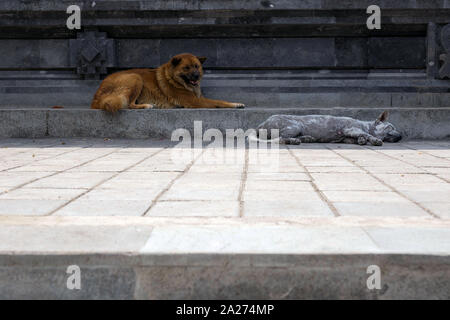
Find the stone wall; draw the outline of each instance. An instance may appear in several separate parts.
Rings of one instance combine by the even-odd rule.
[[[41,87],[56,93],[58,86],[26,82],[33,79],[71,81],[64,83],[64,91],[77,93],[58,96],[60,104],[82,106],[88,99],[80,99],[85,79],[100,79],[109,73],[122,69],[144,67],[155,67],[167,61],[172,55],[182,52],[190,52],[208,57],[205,67],[210,75],[218,74],[231,81],[242,78],[242,74],[250,75],[267,73],[267,80],[274,81],[270,93],[283,95],[283,85],[279,84],[277,75],[289,73],[298,74],[299,79],[313,79],[309,88],[320,94],[347,91],[349,86],[344,80],[341,85],[330,85],[323,81],[331,79],[358,79],[358,84],[352,84],[352,93],[365,92],[374,86],[367,81],[374,77],[389,80],[403,79],[402,85],[394,86],[398,92],[407,93],[444,95],[450,92],[450,86],[446,75],[450,77],[448,51],[450,46],[449,27],[445,27],[450,21],[450,0],[429,0],[376,1],[381,9],[381,30],[369,30],[366,25],[367,16],[366,10],[372,1],[322,0],[208,1],[204,0],[140,1],[64,1],[49,0],[33,1],[2,0],[0,6],[0,91],[6,95],[0,105],[18,106],[22,103],[17,94],[32,92]],[[67,7],[73,4],[79,5],[82,11],[82,30],[70,30],[66,27]],[[248,85],[252,90],[259,87],[258,81]],[[382,88],[374,91],[382,93],[393,91]],[[437,108],[447,105],[431,104]]]

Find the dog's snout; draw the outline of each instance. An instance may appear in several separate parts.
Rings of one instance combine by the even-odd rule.
[[[387,142],[392,142],[394,143],[400,141],[402,139],[402,135],[398,132],[394,132],[396,133],[392,133],[388,134],[388,135],[385,140]]]
[[[200,78],[200,74],[199,72],[195,72],[191,74],[192,81],[193,80],[198,80]]]
[[[393,138],[393,142],[397,142],[401,140],[402,139],[402,135],[400,134],[398,135]]]

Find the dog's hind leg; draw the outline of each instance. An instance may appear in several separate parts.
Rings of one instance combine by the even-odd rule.
[[[143,86],[143,81],[140,75],[131,73],[132,74],[120,74],[116,76],[108,82],[103,82],[94,97],[91,108],[96,109],[103,109],[112,113],[124,108],[144,108],[149,106],[139,105],[134,104],[142,92]]]
[[[303,142],[309,142],[307,138],[305,139],[301,139],[304,137],[308,137],[306,136],[301,136],[301,132],[302,130],[301,126],[291,124],[290,122],[289,125],[282,127],[279,132],[280,138],[280,143],[282,144],[299,145]]]
[[[295,145],[299,145],[302,143],[313,143],[317,141],[314,137],[305,135],[306,136],[299,136],[292,138],[282,138],[280,139],[280,143]]]
[[[356,144],[356,140],[353,138],[347,138],[349,137],[345,138],[342,140],[342,143],[349,144]]]
[[[288,127],[284,127],[279,131],[280,139],[280,143],[283,144],[297,145],[301,144],[302,141],[299,136],[301,131],[301,128],[297,126],[286,126]]]
[[[131,75],[127,75],[127,79],[131,85],[129,86],[127,94],[129,103],[128,108],[131,109],[147,109],[155,107],[151,104],[138,104],[136,103],[140,96],[142,92],[144,84],[142,79],[140,75],[134,74],[129,74]]]
[[[149,109],[154,107],[154,105],[150,104],[130,104],[129,107],[129,109]]]
[[[280,116],[273,116],[257,127],[256,136],[259,140],[261,132],[265,132],[265,135],[264,139],[272,139],[270,140],[266,140],[271,142],[278,141],[278,143],[283,144],[297,145],[301,144],[302,140],[300,138],[302,127],[299,125],[291,121],[286,123]],[[278,132],[275,137],[276,130],[278,130]]]
[[[279,137],[279,143],[282,144],[296,145],[300,145],[301,144],[301,140],[298,138],[285,138],[281,137],[280,139]]]
[[[306,135],[297,137],[302,143],[313,143],[317,141],[317,139],[313,137],[308,135]]]

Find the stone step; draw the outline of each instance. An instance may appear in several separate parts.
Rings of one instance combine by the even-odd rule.
[[[377,72],[337,72],[329,70],[302,72],[268,70],[259,72],[238,70],[226,72],[214,70],[207,72],[202,83],[203,94],[207,97],[245,103],[249,107],[272,107],[312,108],[335,107],[380,107],[398,108],[411,107],[434,108],[450,107],[450,81],[438,80],[427,79],[422,71],[397,72],[388,70]],[[0,73],[0,108],[25,108],[61,106],[68,107],[88,107],[101,81],[68,79],[72,75],[59,73],[51,74],[47,73],[40,75],[48,78],[39,80],[39,74],[24,73],[23,78],[14,79],[18,74]],[[49,77],[62,77],[59,79],[48,79]]]
[[[85,108],[59,109],[39,108],[33,109],[0,109],[0,137],[16,137],[27,138],[50,137],[92,137],[115,138],[170,138],[175,129],[184,128],[193,133],[195,121],[202,121],[202,131],[212,128],[218,129],[223,132],[227,129],[241,129],[245,130],[255,128],[272,114],[293,114],[297,115],[318,114],[327,114],[339,116],[348,116],[363,120],[374,120],[384,110],[390,111],[390,120],[403,135],[405,139],[444,139],[450,137],[450,108],[348,108],[257,108],[235,109],[160,109],[138,110],[122,110],[113,115],[100,110],[93,110]]]
[[[418,218],[400,220],[385,218],[359,220],[352,218],[292,219],[288,221],[212,218],[207,220],[196,218],[97,217],[2,217],[0,223],[0,299],[450,299],[449,221]],[[380,289],[368,289],[367,282],[374,271],[369,266],[378,267],[380,272]],[[78,266],[81,290],[70,290],[67,286],[68,280]]]
[[[313,109],[328,108],[419,108],[450,108],[450,93],[391,92],[362,92],[358,90],[343,92],[316,92],[312,90],[304,92],[295,92],[299,88],[285,88],[283,92],[278,92],[272,88],[254,88],[250,87],[242,88],[207,87],[203,90],[204,96],[215,99],[219,99],[227,101],[244,103],[250,109],[271,108]],[[1,95],[0,109],[29,109],[50,108],[56,106],[62,106],[67,109],[88,109],[96,89],[92,88],[81,90],[77,88],[32,88],[28,93],[20,91]]]

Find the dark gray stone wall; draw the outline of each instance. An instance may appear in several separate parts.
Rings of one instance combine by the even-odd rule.
[[[426,37],[399,38],[395,37],[360,38],[342,38],[325,37],[321,38],[257,38],[253,39],[243,38],[219,39],[116,39],[117,57],[116,68],[128,68],[143,67],[152,68],[168,61],[175,53],[190,52],[208,57],[205,68],[360,68],[408,68],[425,69],[426,49]],[[41,70],[75,68],[77,64],[71,63],[69,58],[70,54],[69,40],[63,39],[43,40],[32,40],[0,39],[0,69],[43,69]]]
[[[46,0],[30,1],[2,0],[0,6],[0,107],[35,106],[46,107],[55,105],[87,107],[98,83],[89,83],[87,79],[100,79],[117,70],[133,68],[152,68],[164,63],[177,53],[188,52],[208,57],[205,67],[209,75],[224,77],[218,82],[206,77],[203,85],[205,94],[214,98],[233,98],[250,106],[279,107],[293,106],[302,107],[362,106],[391,107],[411,106],[447,107],[446,101],[450,88],[449,80],[441,81],[444,62],[439,60],[439,55],[447,53],[441,35],[442,28],[450,22],[450,0],[426,0],[376,1],[381,8],[382,24],[381,30],[368,30],[366,9],[374,1],[362,0],[270,0],[266,1],[218,0],[129,0],[65,1]],[[78,4],[82,10],[82,29],[78,31],[66,29],[67,6]],[[309,73],[296,79],[309,79],[310,83],[286,84],[291,80],[278,76],[283,74]],[[88,47],[88,37],[95,49],[93,62],[80,58],[84,48]],[[266,73],[270,85],[254,81],[259,73]],[[369,81],[374,76],[390,85],[381,86]],[[31,85],[24,80],[40,79],[40,83]],[[61,85],[54,85],[51,81],[61,79]],[[15,80],[15,84],[2,80]],[[339,81],[352,79],[356,82]]]

